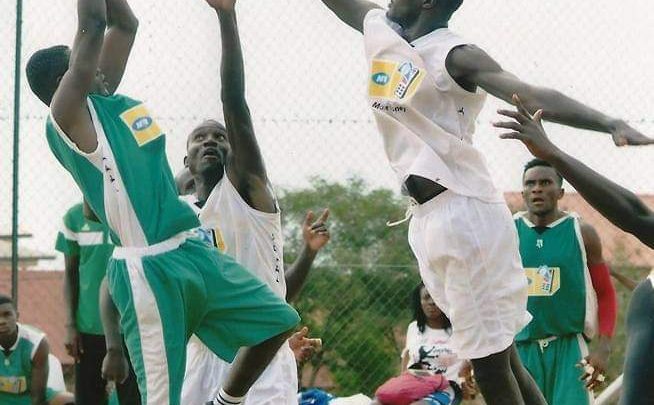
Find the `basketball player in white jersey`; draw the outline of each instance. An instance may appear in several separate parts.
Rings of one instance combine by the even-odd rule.
[[[195,194],[189,196],[200,217],[201,237],[249,268],[279,296],[287,299],[297,294],[319,249],[327,243],[329,234],[324,223],[329,213],[326,209],[314,224],[311,212],[307,217],[303,229],[305,245],[298,259],[285,279],[283,260],[283,238],[279,208],[268,179],[263,159],[258,146],[245,96],[244,66],[234,8],[235,0],[207,0],[217,12],[220,22],[222,41],[222,59],[221,74],[223,111],[227,127],[213,120],[206,121],[193,130],[188,138],[185,164],[193,177]],[[186,372],[182,393],[182,404],[201,404],[215,397],[231,366],[215,355],[196,337],[192,337],[188,345]],[[250,405],[297,405],[298,378],[295,357],[287,341],[250,390],[244,402]]]
[[[528,85],[506,71],[487,54],[448,29],[448,21],[464,0],[392,0],[387,11],[367,0],[322,0],[340,19],[363,34],[369,68],[369,103],[378,125],[391,166],[416,204],[409,229],[409,242],[418,260],[422,278],[431,295],[451,320],[453,328],[452,343],[461,358],[471,358],[483,394],[489,404],[545,404],[544,399],[518,359],[512,339],[531,319],[526,309],[527,296],[526,279],[520,261],[515,230],[512,226],[510,213],[492,180],[483,155],[472,144],[475,120],[484,103],[486,92],[511,103],[513,93],[519,93],[527,105],[544,108],[544,118],[564,124],[611,134],[616,144],[644,144],[652,141],[623,122],[589,108],[555,91]]]

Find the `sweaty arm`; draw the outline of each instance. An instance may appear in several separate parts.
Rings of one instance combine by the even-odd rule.
[[[601,240],[595,229],[590,224],[581,224],[581,231],[584,242],[587,259],[587,263],[593,287],[597,295],[598,303],[599,332],[600,338],[603,337],[611,338],[614,334],[617,318],[617,302],[615,289],[611,280],[610,271],[608,266],[605,262],[602,253],[602,247]]]
[[[32,405],[46,405],[46,392],[49,369],[49,363],[48,359],[49,353],[49,346],[46,338],[43,338],[40,343],[36,351],[32,360],[32,369],[30,393]]]
[[[221,81],[222,85],[221,96],[223,104],[223,110],[231,151],[231,157],[226,166],[226,174],[234,184],[242,198],[253,208],[259,211],[269,213],[277,213],[276,202],[269,183],[262,155],[255,134],[249,109],[245,96],[245,79],[243,57],[237,23],[235,9],[228,10],[217,8],[220,24],[222,44]]]
[[[363,31],[363,24],[365,17],[370,10],[382,8],[378,5],[368,0],[322,0],[325,5],[340,19],[349,26],[362,33]]]
[[[92,89],[99,65],[99,61],[104,41],[104,35],[107,22],[105,0],[78,0],[77,4],[78,18],[78,26],[69,62],[69,68],[62,78],[50,106],[54,119],[71,140],[82,152],[91,153],[97,149],[97,138],[86,105],[86,98]]]
[[[111,95],[116,91],[122,79],[129,56],[136,36],[138,25],[138,21],[126,0],[106,0],[107,10],[107,29],[99,63],[100,71],[104,74],[105,80],[108,86],[108,91]]]
[[[453,49],[448,56],[446,62],[447,69],[450,74],[460,85],[468,90],[473,91],[478,86],[504,101],[514,104],[513,95],[518,94],[525,107],[530,111],[543,110],[543,119],[574,127],[612,134],[615,143],[620,145],[629,144],[644,144],[654,142],[632,128],[623,121],[608,116],[581,103],[555,90],[531,85],[522,81],[512,74],[506,71],[484,51],[474,45],[465,45]]]

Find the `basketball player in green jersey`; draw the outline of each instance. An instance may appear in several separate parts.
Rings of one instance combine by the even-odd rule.
[[[581,196],[611,222],[624,231],[634,235],[647,246],[654,249],[654,211],[632,192],[594,171],[584,164],[561,150],[548,139],[541,122],[543,111],[538,108],[535,112],[527,109],[520,101],[518,95],[513,95],[517,110],[499,110],[500,114],[511,120],[495,123],[495,127],[509,129],[500,138],[521,140],[534,156],[547,161],[579,192]],[[654,353],[651,349],[654,344],[654,322],[652,321],[654,312],[654,273],[638,284],[631,299],[627,316],[627,346],[625,356],[623,387],[620,405],[644,405],[654,403],[654,366]]]
[[[178,405],[185,366],[185,348],[190,335],[195,334],[217,355],[234,365],[215,403],[238,404],[300,320],[298,314],[263,283],[231,259],[193,237],[190,231],[200,225],[189,205],[179,199],[165,152],[165,135],[143,103],[114,93],[123,74],[136,33],[137,21],[125,0],[78,0],[78,27],[72,51],[64,46],[43,49],[31,57],[27,66],[27,75],[31,89],[51,109],[45,130],[49,145],[56,158],[71,174],[94,212],[110,228],[115,247],[107,272],[107,285],[120,316],[120,325],[136,373],[143,405]],[[112,322],[103,322],[107,346],[104,374],[122,381],[126,370],[120,338]]]
[[[549,404],[569,405],[588,404],[592,401],[592,389],[601,383],[610,351],[610,343],[615,327],[617,308],[614,289],[610,279],[610,272],[603,259],[601,242],[595,230],[591,225],[581,222],[576,214],[560,211],[558,203],[565,193],[562,187],[563,179],[546,161],[535,159],[526,164],[523,175],[523,198],[527,211],[518,213],[514,217],[520,241],[520,254],[529,282],[528,310],[534,318],[516,337],[517,349],[522,361],[534,378]],[[594,369],[585,382],[578,378],[584,373],[578,366],[583,359]],[[597,349],[589,355],[586,341],[597,333],[599,334]]]

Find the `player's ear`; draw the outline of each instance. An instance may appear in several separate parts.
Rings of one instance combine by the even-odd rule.
[[[186,155],[183,160],[184,166],[184,167],[188,167],[188,158]]]
[[[559,200],[563,198],[565,194],[565,190],[562,186],[560,189],[558,198]]]
[[[432,9],[436,8],[437,4],[437,0],[422,0],[422,8],[425,9]]]

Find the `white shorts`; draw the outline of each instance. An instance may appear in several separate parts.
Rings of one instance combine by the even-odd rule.
[[[231,365],[221,359],[208,349],[196,336],[192,336],[187,346],[187,352],[186,371],[182,391],[181,404],[202,404],[215,398],[228,375]],[[298,386],[297,367],[294,355],[286,341],[262,374],[249,391],[243,405],[298,405]]]
[[[414,208],[409,230],[409,242],[418,261],[421,277],[427,289],[439,307],[450,319],[453,331],[451,343],[460,359],[479,359],[505,350],[512,344],[514,337],[532,318],[527,311],[527,281],[519,253],[517,232],[508,207],[502,203],[488,203],[475,198],[458,195],[448,190],[429,201]]]

